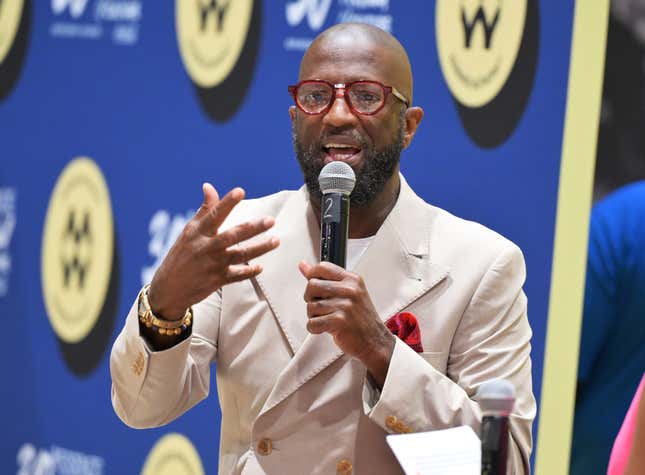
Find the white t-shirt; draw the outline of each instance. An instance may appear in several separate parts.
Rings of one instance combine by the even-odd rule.
[[[357,239],[348,239],[347,247],[346,266],[346,270],[352,271],[369,245],[371,243],[375,236],[369,236],[369,237]]]

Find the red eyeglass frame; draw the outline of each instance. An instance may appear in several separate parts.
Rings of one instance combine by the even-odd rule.
[[[325,80],[303,80],[294,85],[288,86],[288,90],[298,108],[304,113],[308,115],[318,115],[323,114],[329,111],[335,101],[339,96],[344,98],[352,112],[357,114],[370,116],[378,113],[385,106],[388,95],[390,94],[402,102],[409,108],[409,102],[402,93],[392,86],[386,86],[377,81],[369,80],[360,80],[343,83],[334,84]],[[384,92],[383,102],[375,111],[367,113],[359,111],[352,105],[350,96],[346,95],[346,91],[354,84],[373,84],[382,88]],[[327,84],[334,93],[334,97],[325,108],[318,112],[309,112],[304,109],[298,100],[297,95],[298,89],[303,85],[310,83]]]

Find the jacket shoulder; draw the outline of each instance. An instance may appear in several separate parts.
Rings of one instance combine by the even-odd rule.
[[[521,250],[516,244],[499,233],[479,223],[458,217],[443,209],[428,205],[432,209],[434,217],[431,228],[430,245],[431,251],[436,260],[442,261],[451,268],[451,262],[456,261],[478,263],[487,268],[502,254],[507,253],[515,255],[523,261],[523,256]]]

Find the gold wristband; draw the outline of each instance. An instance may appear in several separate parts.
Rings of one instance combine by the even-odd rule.
[[[148,298],[148,291],[151,284],[147,284],[140,292],[138,298],[138,315],[141,323],[157,332],[161,335],[179,335],[186,330],[192,325],[192,320],[193,316],[192,307],[189,307],[182,318],[178,320],[167,320],[155,316],[151,309]]]

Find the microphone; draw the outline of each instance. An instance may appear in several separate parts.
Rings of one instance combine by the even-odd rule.
[[[354,188],[355,182],[355,175],[351,167],[344,162],[332,161],[323,167],[319,175],[318,181],[323,196],[321,202],[321,227],[320,260],[329,262],[345,268],[349,218],[349,196]]]
[[[482,412],[482,419],[480,436],[482,445],[481,475],[507,475],[507,463],[509,431],[508,425],[509,417],[515,402],[515,389],[509,381],[502,379],[495,379],[484,383],[479,387],[477,395]]]

